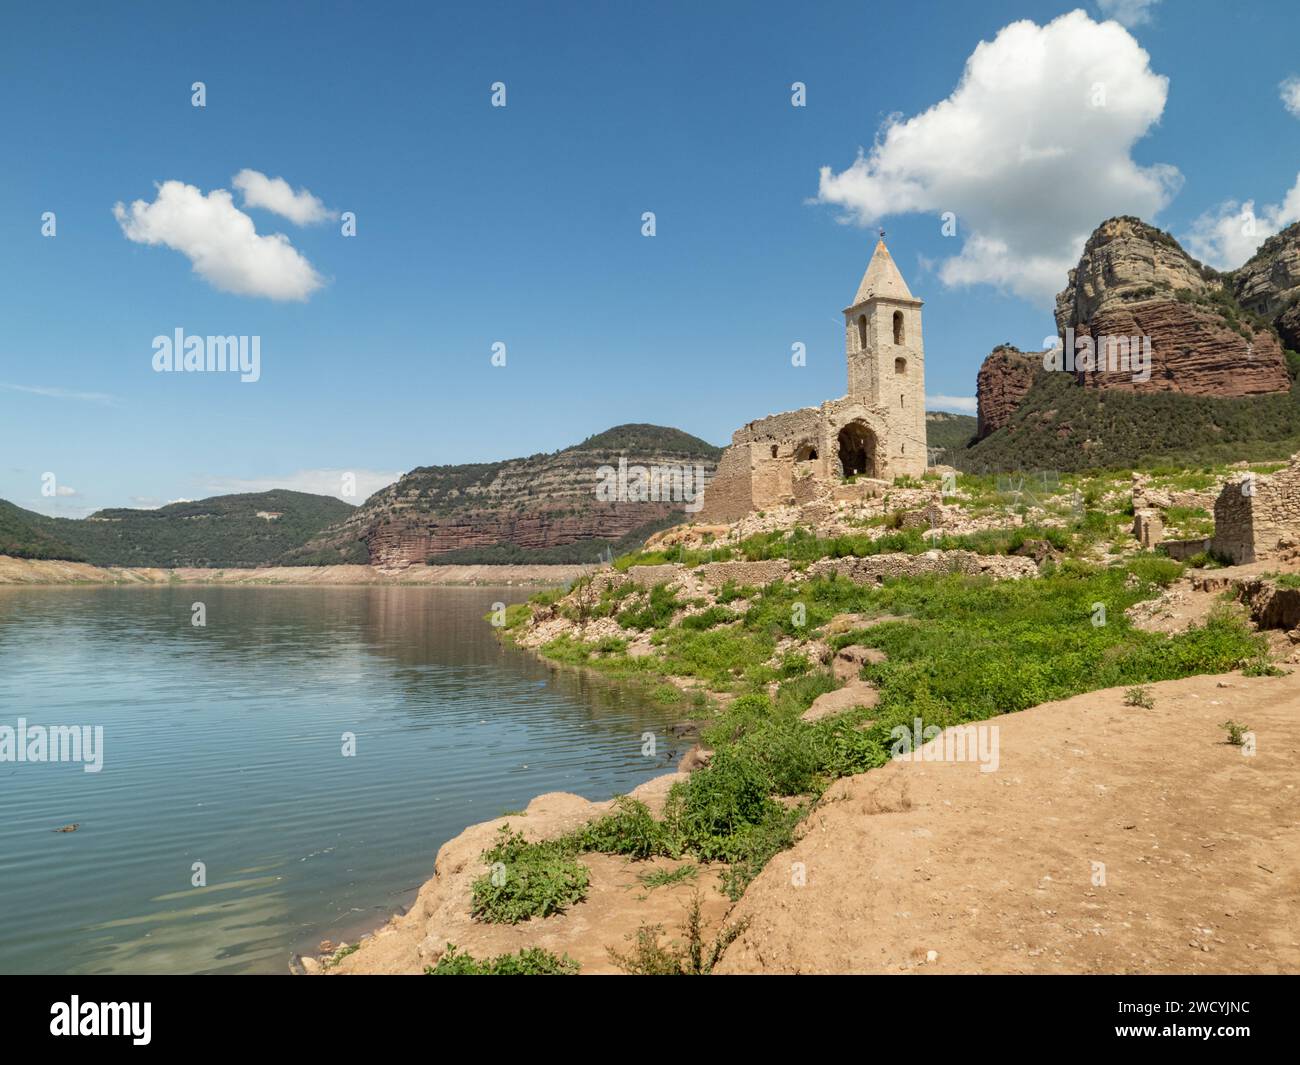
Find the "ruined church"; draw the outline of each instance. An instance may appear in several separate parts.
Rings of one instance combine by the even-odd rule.
[[[774,415],[749,423],[734,433],[705,492],[702,521],[734,521],[755,510],[809,502],[823,497],[850,498],[874,493],[898,476],[922,476],[927,461],[924,398],[924,361],[921,328],[921,301],[912,296],[882,238],[878,243],[852,303],[845,311],[848,394],[820,405]]]

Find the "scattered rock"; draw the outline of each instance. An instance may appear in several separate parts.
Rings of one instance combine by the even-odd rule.
[[[843,648],[836,654],[832,664],[834,676],[839,680],[853,681],[858,679],[864,665],[884,663],[888,657],[884,651],[855,644]]]
[[[859,707],[872,708],[879,702],[879,691],[866,682],[854,680],[837,690],[820,695],[800,717],[805,723],[812,723]]]
[[[689,773],[706,766],[710,763],[713,751],[697,744],[686,753],[678,764],[677,771],[681,773]]]

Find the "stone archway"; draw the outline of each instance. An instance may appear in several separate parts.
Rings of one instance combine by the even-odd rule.
[[[844,426],[840,431],[837,438],[839,459],[843,477],[864,476],[873,478],[877,476],[876,450],[877,442],[875,433],[862,421],[853,421]]]

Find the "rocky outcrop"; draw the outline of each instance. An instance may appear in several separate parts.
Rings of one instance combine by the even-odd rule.
[[[1071,325],[1078,331],[1080,323],[1090,323],[1099,312],[1110,307],[1161,298],[1168,299],[1181,289],[1196,295],[1206,295],[1213,285],[1206,270],[1186,253],[1172,236],[1134,217],[1122,216],[1103,221],[1088,239],[1077,266],[1069,272],[1066,288],[1057,295],[1055,316],[1059,334]]]
[[[1009,344],[997,346],[984,360],[977,375],[977,397],[978,425],[976,438],[981,439],[1007,424],[1018,405],[1039,375],[1044,372],[1041,353],[1026,353]]]
[[[375,523],[362,532],[373,565],[421,562],[457,551],[508,544],[525,551],[541,550],[592,540],[615,540],[673,513],[673,508],[663,504],[627,504],[593,506],[584,514],[572,514],[560,505],[516,515],[489,510],[477,510],[455,515],[402,514],[399,519]]]
[[[562,451],[491,463],[419,467],[374,495],[344,521],[328,529],[285,561],[300,564],[318,564],[356,556],[378,566],[478,562],[593,562],[602,549],[627,537],[639,541],[670,519],[683,515],[701,480],[712,476],[720,449],[678,430],[648,425],[628,425],[615,428]],[[636,469],[679,472],[676,481],[646,482]]]
[[[1300,223],[1295,223],[1264,242],[1251,259],[1233,274],[1233,287],[1237,300],[1244,308],[1273,322],[1286,346],[1300,352]]]
[[[1056,322],[1059,335],[1092,336],[1099,354],[1095,365],[1078,367],[1075,378],[1086,387],[1143,392],[1177,392],[1189,395],[1237,397],[1288,391],[1290,384],[1281,344],[1271,328],[1238,305],[1230,280],[1192,259],[1172,236],[1131,216],[1106,220],[1089,237],[1077,267],[1070,272],[1066,288],[1056,298]],[[1150,364],[1137,374],[1129,361],[1102,360],[1103,337],[1150,339]],[[1251,288],[1257,304],[1267,302],[1264,282],[1254,281]],[[1283,274],[1294,264],[1286,256],[1275,257]]]
[[[1095,314],[1087,330],[1096,340],[1103,337],[1150,338],[1150,363],[1141,374],[1135,374],[1131,364],[1126,368],[1102,368],[1077,371],[1076,378],[1087,387],[1143,392],[1176,392],[1189,395],[1240,397],[1288,391],[1290,382],[1281,345],[1275,332],[1243,325],[1236,329],[1218,310],[1177,300],[1153,300],[1129,305],[1113,304]]]

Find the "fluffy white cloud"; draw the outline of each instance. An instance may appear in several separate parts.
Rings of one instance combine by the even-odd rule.
[[[242,195],[244,208],[264,208],[280,215],[299,225],[315,224],[337,217],[337,213],[326,208],[322,201],[304,188],[295,192],[286,180],[280,177],[270,178],[258,171],[246,168],[234,176],[231,183]]]
[[[955,92],[919,115],[887,119],[872,147],[843,172],[821,168],[817,201],[845,209],[845,220],[867,225],[891,214],[954,212],[961,252],[941,262],[938,276],[948,285],[997,284],[1037,302],[1049,300],[1063,286],[1088,234],[1106,217],[1128,213],[1151,219],[1181,186],[1181,174],[1170,165],[1139,166],[1130,155],[1131,147],[1160,119],[1166,101],[1169,80],[1151,71],[1148,53],[1116,22],[1099,23],[1075,10],[1041,26],[1029,21],[1014,22],[973,50]]]
[[[129,209],[119,202],[112,211],[127,238],[137,243],[166,246],[189,257],[195,272],[219,289],[239,295],[259,296],[277,300],[305,300],[323,284],[323,279],[283,234],[259,235],[251,218],[236,207],[229,192],[219,188],[205,195],[199,188],[173,179],[159,184],[154,202],[134,201]]]
[[[204,485],[205,494],[257,493],[279,488],[309,493],[334,496],[350,503],[359,504],[376,491],[393,483],[403,475],[401,471],[396,472],[359,469],[348,470],[329,468],[299,470],[287,476],[272,476],[253,478],[209,478]],[[355,480],[355,496],[343,496],[343,488],[347,474]]]
[[[1113,19],[1128,27],[1133,27],[1150,22],[1153,9],[1160,0],[1098,0],[1098,6],[1103,16]]]
[[[977,413],[977,401],[975,396],[969,396],[926,395],[925,400],[926,410],[956,412],[972,414]]]
[[[1283,81],[1279,87],[1280,97],[1287,111],[1295,117],[1300,118],[1300,77],[1292,76]]]
[[[1300,173],[1280,204],[1267,204],[1257,209],[1254,200],[1243,201],[1228,200],[1196,219],[1186,239],[1187,247],[1196,257],[1220,270],[1234,269],[1244,263],[1266,239],[1287,226],[1300,220]]]

